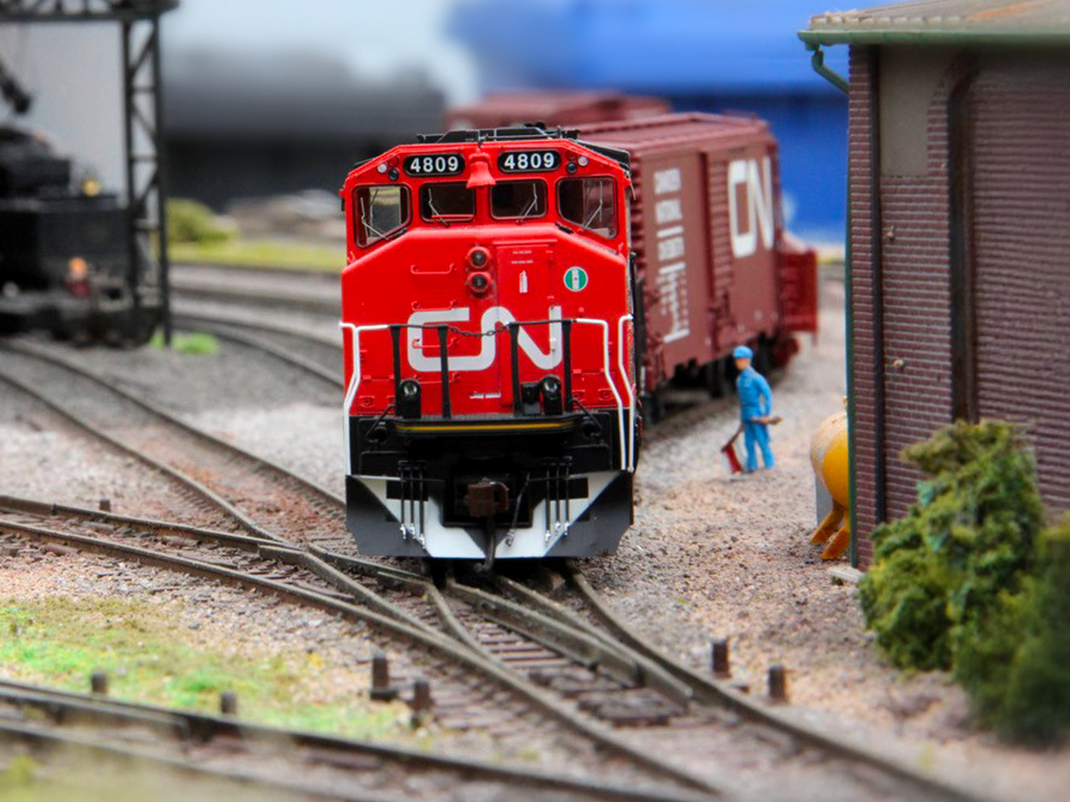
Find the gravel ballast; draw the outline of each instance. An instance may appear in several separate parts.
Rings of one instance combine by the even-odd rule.
[[[749,683],[753,695],[764,693],[767,666],[780,662],[789,669],[790,713],[900,756],[914,765],[960,778],[1003,798],[1065,799],[1070,782],[1070,752],[1033,752],[1001,746],[991,735],[971,729],[966,697],[941,674],[906,676],[886,665],[868,636],[851,584],[835,584],[809,537],[815,525],[813,476],[809,461],[809,438],[821,420],[841,409],[845,390],[843,285],[827,281],[823,293],[822,332],[816,343],[808,342],[783,375],[773,377],[774,411],[785,418],[773,431],[777,469],[744,477],[729,476],[719,450],[739,425],[734,398],[703,403],[650,430],[638,470],[636,523],[616,555],[588,560],[582,565],[594,585],[624,618],[662,649],[698,669],[708,672],[711,639],[730,638],[734,678]],[[97,350],[84,352],[83,361],[183,415],[187,420],[297,471],[339,493],[343,486],[341,401],[335,389],[245,348],[221,342],[218,356],[200,357],[144,349],[131,353]],[[53,443],[26,421],[0,411],[0,435],[4,435],[2,492],[70,481],[63,455],[42,458],[33,452],[66,447],[71,435]],[[99,470],[82,472],[75,500],[89,505],[132,475],[100,463]],[[13,392],[0,383],[0,408],[7,406]],[[285,322],[285,313],[266,313]]]

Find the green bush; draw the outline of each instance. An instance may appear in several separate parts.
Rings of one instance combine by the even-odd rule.
[[[1070,732],[1070,596],[1070,519],[1064,518],[1061,523],[1045,532],[1040,542],[1037,579],[1020,604],[1018,621],[1025,623],[1023,629],[1016,631],[1025,634],[1013,662],[1007,669],[1005,687],[989,690],[984,701],[992,706],[982,711],[1004,736],[1037,743],[1052,741]]]
[[[185,199],[172,199],[167,202],[167,234],[169,243],[213,243],[224,242],[230,238],[230,232],[217,222],[211,210],[206,206],[196,201]]]
[[[919,485],[918,501],[902,519],[880,526],[873,534],[875,563],[860,584],[861,603],[868,623],[881,646],[897,666],[923,670],[952,668],[962,641],[976,639],[984,622],[1001,609],[1001,593],[1017,593],[1032,564],[1034,541],[1043,524],[1043,507],[1036,485],[1034,465],[1020,434],[1010,423],[986,422],[976,425],[959,422],[906,451],[903,455],[930,477]]]
[[[969,694],[978,720],[1014,740],[1042,743],[1070,734],[1070,540],[1070,517],[1044,531],[1044,512],[1036,481],[1035,467],[1020,433],[1010,424],[989,421],[974,426],[961,421],[906,451],[904,457],[919,466],[929,477],[919,485],[918,501],[903,519],[881,526],[873,533],[876,560],[859,585],[863,612],[882,649],[898,667],[922,670],[948,669]]]

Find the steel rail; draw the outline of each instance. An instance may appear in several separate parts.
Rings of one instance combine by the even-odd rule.
[[[748,709],[748,701],[726,689],[718,689],[715,694],[694,685],[694,676],[679,673],[666,663],[664,658],[652,650],[645,650],[618,633],[615,642],[584,627],[577,627],[575,619],[564,622],[572,629],[554,628],[546,623],[555,616],[548,614],[540,618],[538,611],[518,611],[517,606],[492,598],[478,598],[476,591],[455,588],[446,590],[479,610],[481,614],[529,637],[583,664],[604,666],[619,676],[640,673],[644,679],[669,698],[682,701],[689,695],[736,710],[743,706],[743,712],[753,719],[755,715]],[[479,650],[484,658],[492,662],[464,626],[449,614],[448,607],[440,593],[422,579],[394,576],[395,581],[418,584],[423,581],[429,599],[436,607],[448,633],[470,650]],[[388,614],[397,608],[375,596],[360,590],[361,586],[347,587],[344,575],[324,569],[326,562],[320,559],[319,574],[327,577],[345,592]],[[318,557],[283,548],[275,556],[307,568],[316,564],[308,562]],[[162,412],[152,405],[126,393],[120,393],[156,414]],[[510,670],[513,679],[532,692],[531,684]],[[393,617],[414,623],[411,617],[403,613]],[[365,571],[379,571],[373,562],[364,566]],[[577,645],[586,650],[587,658],[576,652]],[[64,367],[74,367],[57,358],[52,360]],[[627,645],[630,655],[622,655],[622,643]],[[767,718],[776,714],[756,708]],[[319,557],[330,556],[329,550],[323,550]],[[911,772],[905,777],[915,781],[916,775]],[[101,378],[90,375],[93,380],[102,383]],[[810,743],[816,742],[799,735]],[[555,617],[561,619],[559,610]],[[621,624],[620,630],[627,632]],[[543,695],[536,689],[536,695]]]
[[[276,335],[289,337],[334,350],[340,353],[344,350],[341,337],[314,332],[304,327],[284,324],[277,321],[255,320],[240,316],[216,314],[204,310],[192,311],[186,308],[178,313],[190,321],[197,323],[228,325],[272,335]],[[332,326],[337,326],[337,321],[332,319]]]
[[[942,779],[921,773],[902,762],[857,743],[852,743],[841,731],[833,734],[804,723],[769,706],[758,703],[727,684],[702,675],[677,660],[664,654],[635,632],[635,628],[622,620],[597,593],[579,568],[573,562],[565,562],[566,579],[609,633],[631,649],[655,662],[691,689],[695,699],[726,708],[746,719],[790,735],[829,754],[867,766],[884,774],[910,783],[933,794],[957,802],[985,802],[993,798],[954,785]]]
[[[327,754],[365,757],[377,763],[389,762],[400,765],[407,775],[414,770],[450,772],[457,775],[456,782],[502,782],[524,795],[543,790],[599,799],[635,802],[696,802],[707,797],[668,788],[632,788],[587,779],[564,776],[537,769],[526,769],[294,729],[259,724],[229,716],[219,716],[51,689],[0,679],[0,701],[21,708],[32,708],[61,726],[63,721],[94,722],[111,728],[129,723],[185,743],[208,744],[217,737],[239,738],[242,743],[285,753],[282,757],[310,763],[323,763]],[[380,799],[398,800],[397,796],[384,797],[372,796],[366,791],[352,793],[326,790],[302,782],[283,781],[246,772],[239,774],[204,767],[200,761],[170,757],[83,737],[57,734],[52,728],[41,726],[41,717],[33,725],[0,719],[0,733],[36,740],[60,740],[101,751],[163,763],[176,768],[202,770],[224,778],[264,784],[321,798],[373,801]],[[359,765],[356,772],[367,773],[368,765]],[[345,770],[344,760],[331,765]],[[233,749],[233,742],[228,740],[227,749]]]
[[[353,604],[319,592],[187,557],[172,555],[92,536],[71,533],[0,518],[0,530],[26,538],[46,541],[101,554],[120,557],[167,570],[173,570],[197,577],[221,580],[231,584],[338,614],[349,620],[356,620],[438,654],[503,686],[520,699],[590,742],[629,760],[648,770],[695,790],[718,795],[721,790],[706,780],[638,748],[562,704],[560,700],[463,642],[410,620],[409,616],[399,609],[393,615]],[[295,547],[258,540],[251,544],[271,558],[300,563],[320,559]],[[177,534],[194,532],[203,537],[214,537],[217,533],[164,522],[154,522]],[[38,503],[40,512],[34,513],[33,502],[22,501],[18,511],[33,515],[64,506]],[[81,514],[107,520],[107,515],[73,508]],[[362,586],[340,582],[348,591]],[[13,500],[8,496],[0,506],[12,506]],[[248,542],[233,539],[241,536],[229,535],[230,543]],[[371,592],[363,588],[358,595],[362,597]]]
[[[341,368],[340,359],[338,370],[331,370],[302,354],[294,350],[280,346],[263,337],[239,331],[243,328],[254,328],[238,322],[207,319],[199,316],[188,315],[179,313],[174,316],[175,325],[180,328],[205,330],[218,338],[229,341],[264,352],[287,364],[335,386],[344,389],[344,381],[340,378]],[[286,336],[298,336],[286,332]],[[313,340],[308,341],[323,345]]]
[[[341,296],[334,300],[328,300],[308,294],[287,294],[253,290],[247,288],[239,289],[221,286],[202,279],[182,278],[171,280],[176,295],[190,299],[209,300],[231,303],[246,303],[263,306],[284,308],[332,315],[336,317],[341,314]]]
[[[116,386],[105,377],[37,344],[23,341],[0,342],[0,347],[29,358],[38,360],[74,374],[102,388],[107,392],[130,403],[163,425],[176,430],[204,448],[226,458],[240,460],[248,465],[248,475],[258,475],[294,496],[329,511],[330,515],[341,517],[345,515],[345,500],[318,484],[267,459],[217,437],[189,423],[147,399]],[[0,369],[0,376],[44,403],[50,408],[93,435],[156,468],[210,500],[212,504],[240,522],[241,526],[252,534],[271,539],[280,539],[278,535],[268,529],[216,492],[177,468],[166,464],[139,448],[125,444],[73,413],[63,405]],[[339,542],[350,543],[349,538],[343,534],[338,536]]]
[[[242,512],[199,481],[183,472],[155,459],[143,451],[119,441],[70,410],[58,404],[34,388],[0,369],[0,380],[14,387],[71,424],[114,449],[135,459],[156,471],[160,472],[186,489],[192,491],[221,512],[231,518],[252,535],[261,539],[278,541],[279,539],[258,525]]]
[[[64,732],[40,724],[16,723],[0,718],[0,741],[16,740],[54,749],[60,748],[69,752],[80,752],[93,759],[94,766],[102,759],[122,759],[125,770],[130,763],[156,766],[189,775],[197,775],[219,781],[236,782],[243,786],[270,789],[271,799],[278,799],[280,793],[293,794],[295,799],[352,802],[398,802],[396,797],[384,797],[363,791],[352,794],[336,790],[329,791],[305,786],[298,782],[257,775],[251,772],[229,772],[219,768],[206,766],[195,759],[161,755],[149,750],[96,740],[83,734]]]
[[[78,364],[37,344],[26,341],[10,341],[0,342],[0,347],[33,358],[50,363],[84,378],[127,401],[169,425],[180,429],[190,436],[241,459],[255,463],[259,467],[300,485],[307,491],[341,510],[345,510],[345,499],[311,480],[284,468],[273,461],[257,455],[213,435],[185,421],[145,398],[116,386],[95,371]]]

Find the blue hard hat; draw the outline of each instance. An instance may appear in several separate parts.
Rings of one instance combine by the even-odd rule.
[[[739,359],[744,358],[749,359],[753,359],[753,352],[749,347],[741,345],[735,348],[732,355],[734,359]]]

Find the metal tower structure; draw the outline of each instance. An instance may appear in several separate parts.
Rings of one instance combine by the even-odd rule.
[[[134,301],[134,326],[141,326],[159,310],[165,341],[170,345],[172,330],[169,285],[169,262],[166,235],[166,172],[163,156],[160,45],[160,16],[178,6],[180,0],[0,0],[0,23],[116,23],[121,26],[125,133],[126,194],[129,210],[130,287]]]

